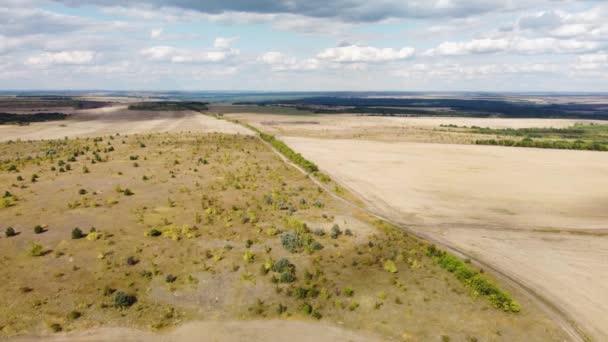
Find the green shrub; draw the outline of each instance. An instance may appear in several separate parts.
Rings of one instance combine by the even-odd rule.
[[[85,237],[85,234],[77,227],[73,229],[71,235],[72,239],[80,239]]]
[[[51,323],[49,327],[53,332],[57,333],[62,331],[62,326],[60,324],[56,323]]]
[[[168,274],[165,279],[166,282],[168,283],[172,283],[176,281],[177,280],[177,276],[171,275],[173,274]]]
[[[384,270],[391,273],[397,273],[398,271],[396,264],[391,260],[389,259],[384,262]]]
[[[339,226],[336,224],[335,223],[331,229],[330,237],[333,239],[337,239],[342,233]]]
[[[296,279],[295,275],[291,272],[285,271],[284,273],[283,271],[280,275],[279,281],[282,283],[291,283],[295,281]]]
[[[352,297],[354,294],[354,290],[350,287],[346,287],[343,292],[346,297]]]
[[[295,265],[291,264],[288,259],[284,258],[282,258],[275,262],[272,267],[272,271],[280,273],[287,271],[291,271],[290,272],[295,270]]]
[[[288,222],[289,227],[294,227],[295,231],[289,231],[281,234],[281,243],[285,249],[293,253],[299,252],[304,249],[310,253],[322,249],[323,247],[320,243],[315,240],[309,230],[305,224],[297,220],[293,219]]]
[[[129,256],[126,260],[127,265],[133,266],[139,263],[139,260],[136,258],[132,256]]]
[[[283,247],[287,250],[293,253],[297,252],[298,248],[302,245],[298,236],[295,232],[289,231],[290,232],[286,232],[281,235],[281,242]]]
[[[5,236],[8,237],[12,237],[17,235],[17,234],[13,227],[7,227],[5,231]]]
[[[137,298],[135,295],[127,294],[121,291],[117,292],[114,298],[114,306],[118,308],[127,308],[131,306],[137,302]]]
[[[32,243],[28,249],[28,254],[31,256],[36,256],[34,257],[42,256],[44,253],[44,247],[41,245],[37,243]]]
[[[128,188],[123,190],[123,194],[126,196],[131,196],[135,194]]]
[[[300,312],[305,315],[309,315],[312,313],[312,309],[313,310],[311,305],[307,303],[304,303],[300,308]]]
[[[81,317],[82,315],[82,313],[78,311],[71,311],[68,315],[68,319],[73,320],[75,320]]]
[[[149,231],[149,236],[156,237],[162,235],[162,232],[159,230],[155,228],[154,228]]]
[[[38,225],[36,226],[35,226],[34,230],[35,234],[39,234],[44,233],[44,230],[42,226]]]

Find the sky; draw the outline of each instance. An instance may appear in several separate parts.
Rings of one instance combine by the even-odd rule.
[[[608,0],[279,0],[0,0],[0,90],[210,90],[305,91],[561,91],[608,92]]]

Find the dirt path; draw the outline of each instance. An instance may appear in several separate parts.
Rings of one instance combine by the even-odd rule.
[[[318,164],[322,169],[367,200],[374,211],[402,223],[416,222],[415,230],[490,265],[548,300],[550,305],[563,312],[597,340],[605,340],[608,336],[606,316],[608,312],[608,268],[604,261],[608,255],[608,238],[604,234],[608,220],[601,211],[595,211],[596,202],[605,200],[604,182],[608,164],[608,155],[575,151],[553,151],[471,146],[437,145],[313,139],[285,137],[285,141],[293,148]],[[570,229],[579,234],[532,231],[538,227],[558,229]],[[528,190],[521,197],[511,197],[514,189]],[[516,158],[533,161],[527,166]],[[546,198],[545,202],[535,202],[533,198]],[[480,214],[463,217],[462,212]],[[526,224],[529,220],[543,226]],[[458,222],[456,230],[449,222]],[[529,177],[513,177],[514,173]],[[480,176],[479,165],[484,165]],[[494,207],[504,210],[486,210]],[[440,192],[443,187],[448,196]],[[487,191],[489,196],[480,195]]]
[[[302,342],[314,340],[319,342],[348,341],[356,342],[361,341],[382,341],[382,339],[374,335],[348,330],[341,327],[312,322],[291,320],[270,320],[266,321],[232,321],[224,322],[212,321],[187,323],[172,331],[160,334],[125,328],[100,328],[74,333],[64,333],[42,337],[32,336],[13,339],[15,342],[36,341],[42,340],[51,342],[86,341],[127,341],[132,342],[141,341],[149,342],[164,341],[179,342],[220,341],[224,342],[257,341],[281,341]]]

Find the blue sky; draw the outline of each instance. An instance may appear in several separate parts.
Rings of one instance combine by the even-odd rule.
[[[204,90],[304,90],[501,91],[608,91],[608,5],[604,1],[564,0],[392,0],[374,1],[352,0],[283,0],[279,1],[221,0],[198,1],[190,0],[1,0],[0,5],[0,89]]]

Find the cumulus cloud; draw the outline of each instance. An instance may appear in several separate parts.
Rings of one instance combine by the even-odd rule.
[[[367,46],[350,45],[348,46],[344,46],[325,49],[317,55],[317,58],[333,62],[344,63],[370,63],[385,62],[406,59],[412,57],[415,53],[415,49],[410,47],[405,47],[400,49],[386,48],[378,48]]]
[[[93,62],[95,57],[95,52],[91,51],[63,51],[61,52],[49,53],[49,52],[30,57],[25,60],[24,64],[30,66],[37,66],[60,65],[77,65],[88,64]]]

